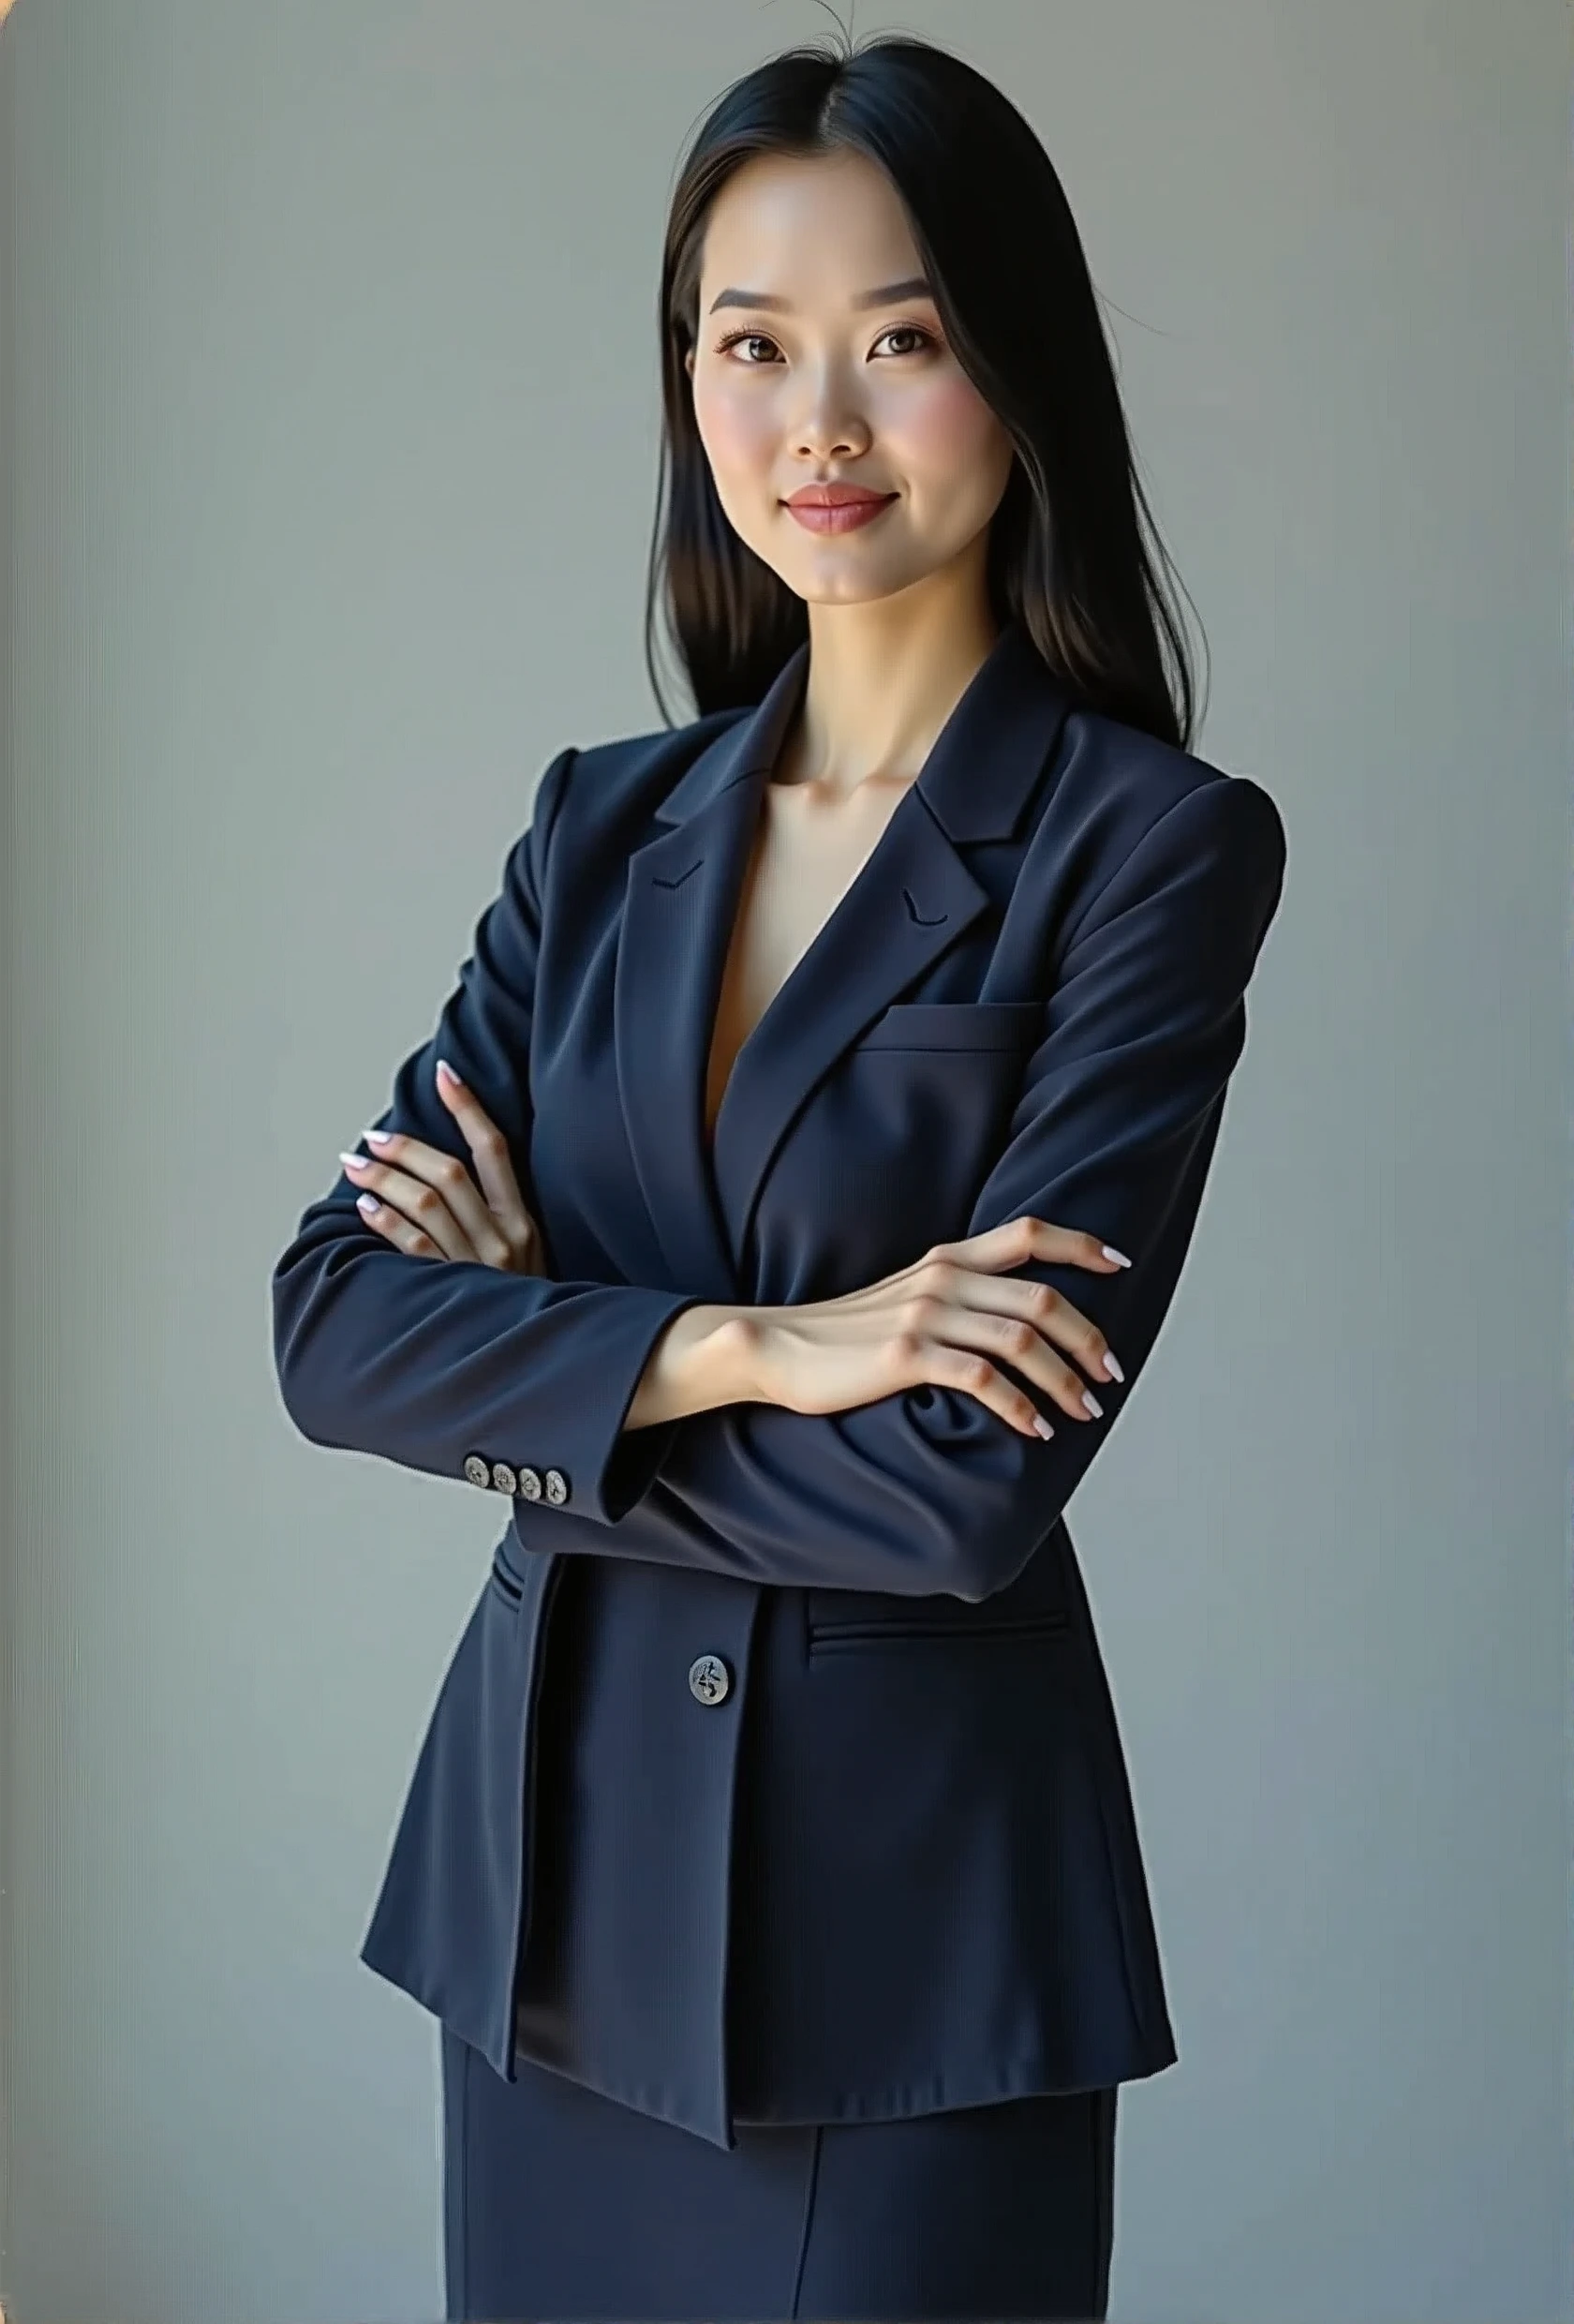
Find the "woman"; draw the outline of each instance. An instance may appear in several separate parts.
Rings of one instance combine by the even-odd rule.
[[[1004,97],[942,50],[889,38],[779,55],[726,93],[698,134],[672,204],[661,293],[669,497],[651,567],[699,711],[690,723],[557,756],[431,1039],[404,1062],[371,1147],[306,1214],[275,1274],[278,1378],[305,1435],[507,1495],[511,1516],[434,1711],[362,1958],[442,2019],[448,2317],[1103,2317],[1110,2269],[1116,2088],[1176,2059],[1121,1745],[1063,1509],[1149,1356],[1178,1281],[1245,1031],[1244,991],[1282,889],[1285,840],[1268,794],[1191,754],[1192,681],[1137,520],[1145,510],[1085,261],[1051,164]]]

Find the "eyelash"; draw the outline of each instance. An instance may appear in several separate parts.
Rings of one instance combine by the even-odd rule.
[[[713,353],[721,354],[739,342],[760,339],[774,345],[769,335],[754,329],[739,328],[725,335],[714,345]],[[928,348],[937,348],[941,343],[936,335],[924,326],[908,323],[888,326],[880,335],[881,339],[898,333],[910,333],[922,339]],[[768,365],[751,363],[739,367],[751,368],[766,368]],[[920,348],[906,351],[920,352]]]

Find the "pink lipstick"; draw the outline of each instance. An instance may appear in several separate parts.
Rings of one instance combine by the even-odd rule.
[[[842,484],[806,484],[787,499],[784,504],[804,529],[822,534],[844,532],[868,524],[898,496],[895,493],[882,493],[867,487]]]

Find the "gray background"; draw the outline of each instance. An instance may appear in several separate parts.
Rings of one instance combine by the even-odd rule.
[[[555,750],[658,724],[638,647],[656,442],[654,301],[662,214],[684,134],[732,75],[829,22],[809,1],[22,0],[3,34],[7,699],[4,2251],[0,2285],[28,2324],[432,2318],[439,2314],[436,2028],[355,1957],[424,1719],[496,1533],[490,1507],[454,1484],[306,1446],[284,1420],[270,1368],[269,1270],[438,1009]],[[1566,1098],[1568,10],[1554,0],[918,0],[856,12],[955,44],[1024,106],[1062,171],[1111,323],[1139,454],[1214,656],[1202,754],[1269,787],[1289,831],[1287,891],[1253,991],[1249,1043],[1179,1301],[1124,1425],[1072,1507],[1130,1755],[1183,2062],[1123,2099],[1112,2313],[1132,2319],[1525,2319],[1569,2313]]]

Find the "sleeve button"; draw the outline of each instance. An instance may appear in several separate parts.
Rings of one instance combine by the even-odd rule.
[[[488,1464],[483,1456],[476,1452],[471,1452],[466,1456],[464,1463],[464,1474],[468,1481],[478,1487],[489,1488],[491,1483],[491,1471]]]
[[[538,1501],[542,1497],[542,1479],[539,1471],[530,1467],[521,1466],[517,1473],[517,1492],[519,1497],[529,1501]]]
[[[510,1465],[501,1461],[492,1463],[491,1475],[493,1483],[499,1492],[512,1496],[516,1488],[516,1474]]]
[[[564,1473],[555,1468],[549,1468],[545,1473],[544,1482],[546,1497],[552,1503],[560,1505],[567,1502],[569,1496],[569,1484]]]

